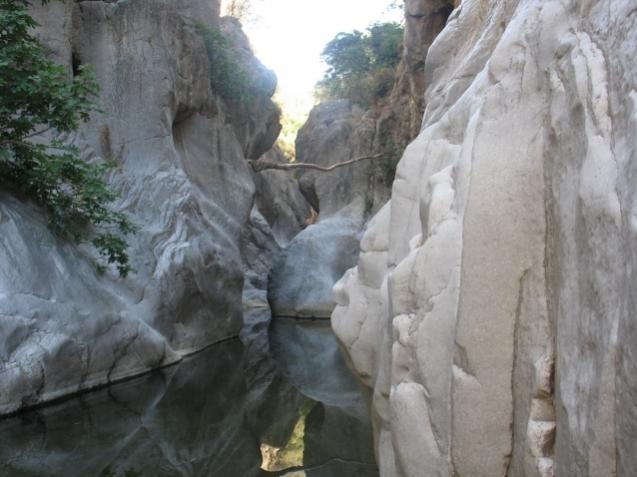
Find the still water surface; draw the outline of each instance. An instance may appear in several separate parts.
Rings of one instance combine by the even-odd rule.
[[[0,421],[0,476],[14,477],[167,476],[246,477],[276,475],[319,477],[376,477],[378,473],[373,461],[371,430],[359,388],[343,362],[335,340],[327,325],[306,324],[277,320],[270,330],[270,344],[264,339],[243,343],[237,339],[217,345],[174,366],[51,406]]]

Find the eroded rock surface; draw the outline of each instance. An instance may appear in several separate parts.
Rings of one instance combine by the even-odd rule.
[[[306,170],[298,175],[301,191],[317,215],[318,221],[305,229],[293,240],[273,269],[270,291],[270,301],[275,315],[327,317],[335,306],[331,290],[334,280],[355,263],[358,248],[354,243],[358,242],[363,229],[371,214],[379,209],[389,198],[396,165],[403,147],[418,134],[422,120],[425,84],[423,69],[429,47],[444,25],[454,3],[448,0],[416,0],[405,2],[406,25],[404,39],[404,51],[395,76],[394,85],[390,95],[366,111],[347,100],[326,101],[313,109],[307,122],[299,132],[296,144],[297,160],[326,167],[360,157],[379,155],[377,159],[360,162],[328,172]]]
[[[345,270],[354,264],[358,255],[358,242],[369,206],[368,202],[373,200],[373,169],[375,165],[369,161],[363,161],[328,172],[306,170],[299,174],[298,181],[301,191],[318,216],[316,223],[311,223],[291,241],[273,267],[268,293],[274,316],[329,317],[334,305],[331,288]],[[307,122],[299,132],[296,145],[298,162],[328,166],[371,154],[375,124],[373,117],[349,101],[340,100],[323,103],[313,109]]]
[[[115,206],[129,215],[139,230],[128,239],[134,273],[122,280],[112,272],[97,274],[91,249],[74,247],[55,238],[46,227],[46,218],[36,210],[3,194],[0,200],[0,332],[0,414],[125,377],[176,361],[183,355],[239,333],[243,284],[241,237],[250,220],[255,186],[246,157],[257,156],[270,147],[278,131],[278,109],[269,99],[275,84],[274,77],[248,52],[247,41],[234,21],[219,22],[219,2],[192,0],[133,0],[116,2],[52,2],[45,7],[34,1],[34,14],[43,26],[38,33],[53,56],[67,66],[70,73],[81,64],[92,64],[101,88],[99,103],[105,113],[96,115],[69,142],[76,144],[88,161],[110,160],[118,164],[108,181],[122,197]],[[210,60],[196,22],[221,30],[232,39],[233,55],[248,74],[260,79],[257,94],[251,94],[250,120],[244,119],[246,104],[229,104],[210,87]]]
[[[407,147],[398,169],[391,202],[377,214],[362,240],[358,266],[348,271],[335,288],[338,305],[332,316],[333,326],[364,383],[373,390],[377,451],[382,476],[569,476],[634,475],[637,469],[634,445],[636,435],[637,337],[634,269],[637,265],[636,189],[637,75],[633,53],[637,45],[636,14],[632,1],[497,1],[463,0],[429,50],[424,73],[428,88],[422,133]]]
[[[255,204],[271,228],[276,241],[281,247],[285,246],[310,222],[312,214],[310,206],[302,194],[296,177],[288,171],[270,169],[272,170],[264,170],[254,174],[256,190]],[[275,163],[286,163],[288,159],[283,152],[276,146],[262,156],[264,160]]]

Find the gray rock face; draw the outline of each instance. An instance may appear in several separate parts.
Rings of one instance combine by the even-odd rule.
[[[279,245],[284,246],[302,230],[311,216],[310,206],[302,195],[298,182],[293,174],[285,171],[272,169],[259,172],[254,174],[256,190],[255,204],[271,228],[276,241]],[[270,162],[279,163],[287,162],[287,158],[279,148],[275,147],[261,157]]]
[[[334,305],[331,288],[345,270],[353,265],[358,255],[358,243],[366,212],[366,201],[373,200],[372,170],[375,166],[367,160],[329,172],[306,170],[299,174],[298,179],[301,191],[314,210],[318,212],[318,221],[308,226],[293,239],[275,264],[271,273],[268,294],[274,316],[329,317]],[[326,166],[371,154],[375,123],[372,117],[348,101],[325,102],[313,109],[307,122],[299,132],[297,140],[297,161]]]
[[[328,318],[334,306],[332,287],[349,267],[354,264],[358,256],[358,245],[362,221],[344,216],[335,216],[321,221],[308,227],[292,240],[272,268],[268,290],[269,302],[275,316]]]
[[[307,121],[298,134],[296,144],[297,161],[326,166],[371,154],[373,145],[375,126],[374,118],[359,107],[346,100],[336,100],[320,104],[312,110]],[[299,182],[302,191],[314,209],[324,218],[340,212],[346,206],[356,202],[357,214],[362,215],[365,191],[369,186],[372,164],[364,161],[326,173],[309,170],[305,170],[299,174]]]
[[[101,88],[99,102],[105,113],[93,117],[71,141],[79,147],[88,161],[109,160],[118,163],[108,182],[122,195],[115,207],[127,213],[139,229],[129,240],[134,274],[121,280],[111,271],[102,276],[96,273],[91,249],[74,247],[55,238],[45,227],[46,219],[38,211],[3,194],[0,198],[0,371],[0,414],[145,371],[178,360],[183,355],[230,336],[236,336],[241,326],[241,299],[243,284],[241,236],[249,220],[254,191],[253,175],[244,157],[270,147],[278,124],[277,109],[268,99],[272,85],[256,97],[250,124],[237,124],[237,113],[210,89],[208,52],[191,19],[218,27],[218,3],[193,0],[133,0],[125,2],[53,2],[45,7],[34,5],[35,15],[43,25],[39,34],[56,58],[68,65],[92,64]],[[274,81],[270,73],[245,51],[245,39],[237,44],[244,54],[237,56],[246,69]],[[235,25],[223,26],[227,34]]]
[[[239,21],[231,17],[223,17],[220,22],[220,30],[229,41],[233,58],[243,69],[243,76],[250,79],[250,86],[248,91],[243,91],[239,98],[230,98],[226,105],[228,113],[227,118],[234,127],[235,134],[243,146],[245,158],[256,159],[268,152],[278,137],[281,127],[279,119],[281,112],[278,106],[272,102],[270,98],[275,92],[277,80],[274,72],[265,68],[253,54],[247,37],[242,30]],[[239,79],[230,78],[231,82]]]
[[[333,326],[364,383],[373,390],[377,453],[382,476],[629,476],[637,473],[637,459],[633,449],[636,435],[637,345],[635,269],[637,265],[636,187],[637,71],[633,57],[637,41],[634,1],[547,1],[543,2],[463,0],[428,51],[425,73],[428,86],[422,133],[407,148],[399,165],[391,202],[375,216],[362,240],[358,266],[348,271],[335,289],[338,304],[332,316]]]

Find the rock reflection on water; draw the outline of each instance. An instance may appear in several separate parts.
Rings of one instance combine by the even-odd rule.
[[[277,323],[272,330],[273,353],[255,353],[255,341],[247,342],[247,349],[238,339],[217,345],[174,366],[54,405],[0,421],[0,475],[12,477],[126,475],[243,477],[277,475],[320,477],[371,477],[377,475],[372,452],[371,431],[357,386],[344,367],[333,336],[326,330],[286,323]],[[262,449],[270,449],[269,460],[263,460]],[[282,346],[291,339],[295,340],[289,348]]]

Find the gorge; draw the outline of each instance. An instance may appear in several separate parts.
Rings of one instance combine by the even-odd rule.
[[[81,0],[31,4],[30,11],[41,26],[35,31],[49,55],[73,76],[80,65],[92,65],[100,89],[100,109],[77,132],[57,137],[77,147],[88,163],[115,162],[106,180],[120,195],[113,205],[138,227],[128,240],[133,272],[123,279],[114,270],[98,271],[92,248],[67,242],[50,232],[43,210],[0,187],[0,416],[0,474],[9,476],[70,475],[212,475],[223,477],[271,475],[419,477],[442,476],[475,477],[628,477],[637,474],[637,287],[637,145],[637,7],[633,0],[406,0],[404,49],[387,102],[365,109],[345,98],[316,105],[296,139],[297,162],[326,166],[380,153],[390,162],[362,161],[330,172],[254,170],[258,161],[287,162],[275,144],[280,128],[280,110],[272,101],[277,77],[256,59],[238,21],[220,15],[219,0]],[[218,76],[220,44],[247,78]]]

